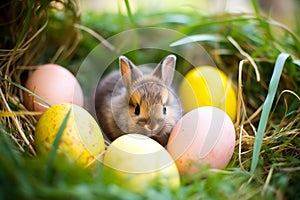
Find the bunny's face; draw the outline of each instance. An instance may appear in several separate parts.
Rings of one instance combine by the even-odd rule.
[[[147,82],[140,84],[132,90],[129,100],[128,109],[128,114],[131,119],[129,121],[129,132],[142,134],[150,137],[155,135],[161,133],[168,122],[169,114],[172,114],[170,103],[170,99],[171,91],[166,86],[162,84],[158,84],[156,80],[156,82]]]

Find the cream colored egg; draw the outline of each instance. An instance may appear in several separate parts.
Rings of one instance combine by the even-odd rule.
[[[38,152],[49,152],[57,135],[59,129],[61,125],[69,110],[70,110],[70,114],[66,125],[64,129],[62,137],[58,149],[59,155],[63,155],[70,159],[71,161],[79,164],[83,166],[86,166],[96,162],[101,154],[105,149],[104,140],[100,129],[97,123],[94,119],[86,110],[81,107],[74,104],[66,103],[62,103],[53,106],[46,110],[39,120],[36,126],[35,135],[35,141]]]
[[[180,183],[179,172],[172,158],[166,150],[158,143],[152,139],[146,136],[138,134],[128,134],[120,137],[113,141],[108,148],[103,159],[104,169],[104,174],[108,176],[113,175],[113,178],[108,178],[109,183],[115,183],[130,190],[138,192],[142,192],[152,186],[150,185],[158,183],[166,187],[173,189],[179,188]]]
[[[236,136],[234,126],[229,116],[222,110],[218,108],[210,106],[204,106],[191,111],[182,117],[175,126],[171,134],[168,142],[167,149],[175,161],[181,174],[191,174],[197,172],[197,171],[201,165],[210,165],[212,168],[221,169],[225,168],[231,159],[234,151],[235,143],[235,138]]]
[[[49,104],[53,105],[61,103],[72,103],[83,107],[83,93],[79,83],[72,73],[65,68],[61,66],[54,64],[47,64],[38,66],[36,70],[30,74],[25,84],[25,87],[44,100]],[[44,112],[48,107],[45,103],[32,95],[30,93],[24,92],[24,104],[29,110],[33,111],[37,111]],[[36,117],[39,118],[40,116]]]

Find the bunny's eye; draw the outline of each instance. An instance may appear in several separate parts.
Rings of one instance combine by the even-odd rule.
[[[137,115],[141,114],[140,113],[140,108],[139,104],[136,104],[135,110],[134,114]]]
[[[166,115],[167,114],[167,110],[166,105],[163,105],[163,114]]]

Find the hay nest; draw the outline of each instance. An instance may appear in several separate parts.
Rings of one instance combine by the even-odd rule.
[[[64,60],[69,58],[76,48],[80,39],[80,32],[73,26],[80,22],[80,14],[76,2],[72,0],[52,1],[35,0],[31,1],[27,0],[23,1],[12,0],[0,5],[1,14],[0,19],[1,34],[0,55],[0,75],[1,79],[0,84],[0,99],[1,121],[3,127],[22,152],[28,152],[35,156],[35,150],[33,146],[34,141],[32,135],[36,121],[33,117],[32,113],[28,112],[22,104],[22,91],[21,86],[26,77],[28,71],[33,70],[37,67],[39,63],[52,63],[60,59]],[[51,24],[48,23],[51,19]]]

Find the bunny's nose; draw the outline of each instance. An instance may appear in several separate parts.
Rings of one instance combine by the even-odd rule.
[[[156,123],[151,122],[146,124],[145,123],[145,128],[150,131],[154,131],[158,129],[159,127],[160,126]]]

